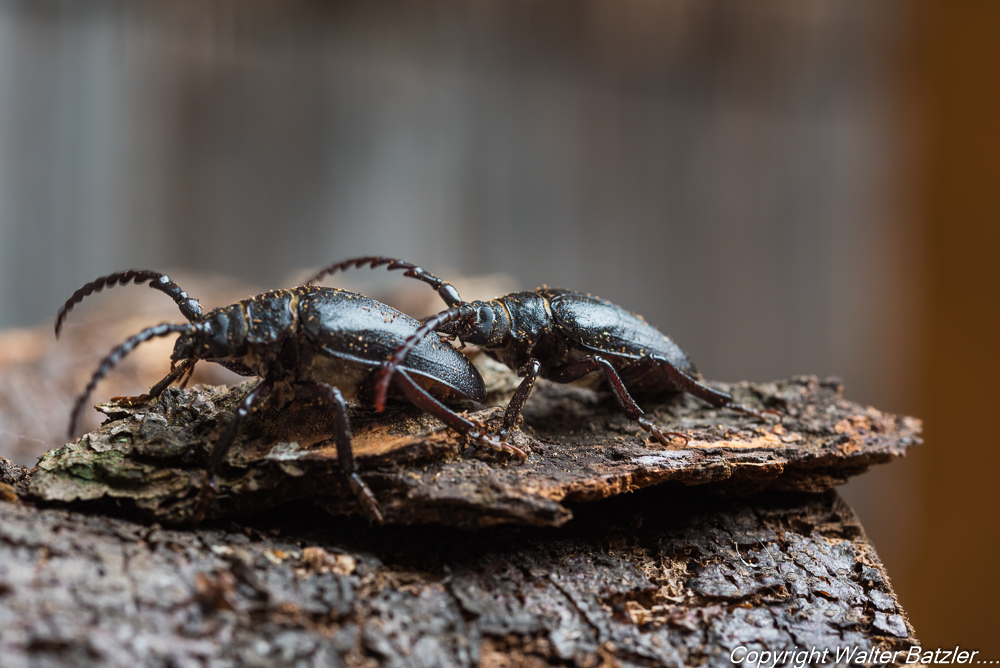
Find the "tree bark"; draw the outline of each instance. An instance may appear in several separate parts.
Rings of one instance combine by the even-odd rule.
[[[872,465],[893,460],[919,441],[920,423],[847,401],[839,380],[803,377],[768,384],[712,384],[745,404],[782,413],[781,422],[709,406],[689,396],[636,399],[658,427],[685,434],[666,446],[624,417],[614,401],[591,392],[539,381],[511,442],[529,454],[523,465],[482,450],[412,407],[398,406],[382,414],[354,405],[349,415],[360,473],[377,497],[388,523],[374,527],[356,515],[357,504],[337,464],[330,412],[297,400],[271,402],[251,418],[221,469],[219,491],[206,522],[192,527],[210,449],[233,409],[253,384],[172,388],[149,404],[102,403],[108,422],[74,442],[46,453],[30,473],[0,456],[0,649],[3,667],[40,666],[551,666],[729,666],[749,652],[818,651],[814,656],[786,655],[784,662],[893,662],[875,651],[905,651],[917,641],[877,556],[854,514],[831,488]],[[16,371],[0,383],[0,407],[37,404],[52,434],[93,362],[82,329],[57,392],[18,382],[53,364],[41,352],[2,362]],[[519,379],[480,355],[491,407],[505,405]],[[495,428],[502,409],[469,405],[470,416]],[[135,373],[156,379],[163,371],[140,360]]]
[[[573,504],[576,520],[561,528],[511,527],[479,532],[429,525],[373,527],[358,519],[332,516],[298,505],[273,510],[238,523],[179,530],[98,515],[0,501],[0,639],[5,665],[148,666],[250,665],[263,666],[546,666],[724,666],[749,651],[827,650],[830,664],[838,652],[904,651],[916,641],[886,574],[854,513],[835,493],[766,492],[744,500],[701,489],[660,487],[598,503]]]
[[[691,397],[676,397],[672,403],[647,406],[653,419],[665,429],[686,434],[665,447],[623,416],[614,401],[575,388],[540,382],[525,413],[525,425],[509,441],[530,454],[525,464],[497,460],[495,452],[467,446],[465,439],[413,407],[399,407],[382,415],[358,405],[350,410],[354,450],[363,476],[378,497],[387,521],[398,523],[435,523],[472,528],[505,523],[559,526],[573,516],[566,502],[593,501],[657,484],[710,485],[744,496],[764,489],[823,491],[876,463],[896,458],[919,439],[919,421],[889,415],[843,400],[840,382],[807,377],[767,384],[716,385],[742,402],[780,410],[783,422],[761,420],[729,409],[717,409]],[[167,524],[189,521],[197,510],[211,446],[232,410],[256,380],[235,388],[211,387],[167,391],[153,404],[131,407],[109,402],[98,407],[113,419],[78,442],[43,455],[30,484],[31,495],[39,501],[111,504]],[[332,411],[299,401],[267,406],[248,422],[219,476],[219,492],[209,517],[240,517],[295,499],[309,499],[335,513],[353,512],[358,504],[340,473],[333,436]],[[492,394],[488,403],[501,405],[516,379],[511,372],[481,362]],[[473,411],[472,418],[497,426],[501,408]]]

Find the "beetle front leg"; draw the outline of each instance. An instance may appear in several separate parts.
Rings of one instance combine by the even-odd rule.
[[[508,438],[511,431],[516,425],[521,412],[526,401],[541,370],[541,363],[536,359],[532,358],[518,370],[518,375],[524,378],[508,404],[505,413],[502,427],[499,433],[500,438],[503,442]]]
[[[450,428],[469,437],[479,443],[499,451],[516,456],[523,462],[527,459],[527,455],[520,448],[495,440],[485,433],[480,431],[476,424],[462,417],[440,402],[420,386],[402,369],[398,369],[393,379],[400,387],[405,395],[413,404],[442,421]]]
[[[245,396],[236,409],[234,416],[213,448],[206,472],[207,477],[200,494],[199,503],[193,518],[195,524],[200,523],[205,516],[216,496],[218,488],[217,469],[221,462],[232,446],[242,426],[252,412],[270,393],[273,388],[274,382],[270,379],[263,380]]]
[[[112,397],[111,400],[123,406],[136,406],[150,401],[159,397],[165,389],[179,379],[183,379],[179,387],[183,389],[190,380],[192,376],[195,363],[200,360],[196,358],[182,360],[179,364],[172,365],[170,373],[150,389],[148,393],[130,397],[120,396]],[[239,360],[215,359],[207,360],[216,363],[233,372],[243,376],[256,376],[255,372]]]
[[[357,472],[357,467],[352,448],[352,440],[347,413],[346,403],[340,390],[326,383],[309,381],[296,383],[295,388],[298,393],[332,406],[335,412],[334,437],[337,448],[338,460],[349,485],[366,513],[379,524],[384,524],[384,519],[375,495]]]
[[[149,392],[138,396],[120,396],[112,397],[111,401],[123,406],[136,406],[145,403],[158,397],[168,387],[174,382],[185,375],[189,378],[198,359],[187,359],[172,367],[168,375],[151,388]]]
[[[612,364],[602,357],[595,355],[591,355],[554,369],[547,375],[549,379],[559,383],[570,383],[588,374],[599,370],[603,371],[613,394],[623,412],[664,445],[671,445],[671,437],[682,438],[687,442],[691,437],[680,432],[664,431],[652,423],[630,395],[624,383]]]

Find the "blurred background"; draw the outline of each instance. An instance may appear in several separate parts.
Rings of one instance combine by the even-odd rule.
[[[1000,211],[1000,4],[770,0],[752,3],[642,0],[319,3],[8,0],[0,5],[0,328],[50,327],[56,310],[74,289],[97,276],[130,267],[224,275],[263,288],[286,286],[300,272],[363,253],[404,257],[440,275],[506,273],[513,288],[550,284],[594,293],[641,313],[683,345],[708,379],[764,381],[804,374],[841,376],[849,399],[925,419],[925,443],[904,460],[873,470],[841,489],[859,514],[925,647],[979,649],[983,659],[1000,660],[1000,575],[997,571],[1000,443],[990,417],[998,407]],[[28,466],[49,445],[0,422],[0,453]],[[348,279],[374,287],[402,278],[366,270]]]

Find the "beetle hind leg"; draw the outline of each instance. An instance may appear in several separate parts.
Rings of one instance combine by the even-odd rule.
[[[638,406],[628,391],[625,384],[612,364],[604,358],[597,355],[591,355],[554,369],[547,375],[551,380],[561,383],[569,383],[595,371],[603,371],[609,386],[622,411],[631,419],[636,421],[642,428],[664,445],[671,447],[673,438],[683,438],[687,444],[691,437],[680,432],[665,431],[656,426],[645,416],[645,412]],[[631,365],[625,369],[630,369]]]
[[[674,389],[691,394],[718,408],[726,408],[744,413],[766,422],[765,413],[771,413],[781,417],[781,413],[772,409],[759,411],[734,401],[730,394],[716,390],[707,386],[680,370],[662,355],[647,355],[621,369],[621,376],[626,386],[632,386],[652,373],[658,370],[664,374]]]
[[[664,431],[652,423],[648,418],[640,417],[635,421],[641,426],[662,444],[666,446],[674,446],[673,439],[683,439],[685,447],[692,438],[690,435],[681,432],[673,431]]]

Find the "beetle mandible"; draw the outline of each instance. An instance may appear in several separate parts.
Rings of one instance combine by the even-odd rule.
[[[219,364],[244,376],[259,376],[262,380],[243,398],[230,421],[212,448],[207,480],[195,518],[198,522],[215,496],[217,469],[249,416],[282,384],[291,386],[297,396],[325,404],[335,410],[335,439],[339,461],[348,483],[368,515],[380,523],[384,520],[375,496],[358,473],[351,446],[351,438],[345,401],[353,399],[370,406],[383,362],[404,342],[416,336],[420,322],[382,303],[348,291],[311,286],[271,291],[204,313],[199,303],[163,274],[145,270],[128,270],[96,279],[76,291],[59,312],[54,326],[58,337],[67,313],[88,295],[110,286],[149,282],[149,286],[167,294],[174,300],[189,323],[156,325],[143,330],[118,346],[103,360],[75,404],[70,421],[71,438],[81,411],[98,383],[126,355],[146,340],[178,333],[169,374],[135,402],[153,399],[173,382],[190,376],[196,363],[203,360]],[[483,445],[525,459],[524,451],[490,437],[479,425],[457,414],[438,400],[467,399],[482,402],[486,396],[483,379],[468,359],[453,347],[433,338],[414,343],[414,354],[398,366],[392,391],[445,423],[449,427]],[[379,405],[384,405],[385,390]]]
[[[576,383],[596,389],[609,389],[623,412],[663,444],[670,444],[670,437],[690,438],[682,433],[664,431],[651,422],[632,396],[632,392],[646,394],[687,392],[719,408],[727,407],[763,419],[762,413],[734,402],[732,396],[703,384],[694,363],[676,343],[639,316],[597,296],[544,286],[533,291],[516,292],[488,301],[463,301],[454,285],[408,262],[392,258],[372,256],[348,259],[325,268],[306,282],[311,284],[336,271],[363,266],[405,270],[404,275],[421,280],[436,290],[449,308],[424,320],[418,330],[387,360],[376,392],[376,407],[382,407],[391,381],[411,352],[431,332],[441,332],[482,348],[485,353],[516,371],[523,379],[508,405],[499,436],[505,440],[514,426],[538,376],[558,383]]]

